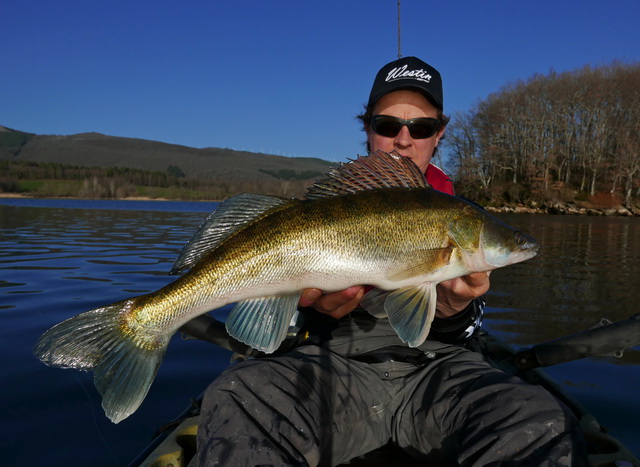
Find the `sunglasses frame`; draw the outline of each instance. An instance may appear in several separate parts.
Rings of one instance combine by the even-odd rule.
[[[408,119],[403,119],[387,115],[380,114],[372,116],[371,120],[371,127],[375,133],[381,136],[393,138],[397,136],[402,129],[403,126],[407,126],[410,134],[413,139],[426,139],[432,137],[439,131],[441,126],[439,120],[435,118],[427,117]],[[395,134],[387,133],[389,134],[383,134],[378,131],[376,120],[382,119],[380,118],[400,124]],[[414,135],[414,131],[416,131],[416,123],[427,121],[433,125],[433,131],[426,136]]]

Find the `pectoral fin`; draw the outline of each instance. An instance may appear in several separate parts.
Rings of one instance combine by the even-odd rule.
[[[275,352],[285,338],[290,324],[297,310],[300,293],[290,295],[276,296],[247,300],[239,303],[234,307],[226,321],[226,329],[232,337],[258,350],[268,353]]]
[[[389,274],[388,279],[395,281],[400,281],[414,277],[428,275],[449,264],[455,247],[451,247],[420,250],[414,251],[401,261],[398,262],[400,266],[398,270]]]
[[[416,347],[424,343],[435,315],[436,301],[436,284],[428,282],[417,286],[402,288],[390,293],[385,301],[384,306],[391,324],[402,341],[406,343],[411,347]]]

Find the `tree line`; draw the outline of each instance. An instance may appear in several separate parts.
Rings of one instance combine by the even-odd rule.
[[[76,166],[56,163],[45,163],[5,160],[0,160],[0,192],[19,193],[46,197],[121,198],[141,196],[147,197],[192,200],[222,200],[237,194],[250,192],[268,194],[287,197],[298,197],[304,194],[311,181],[304,179],[262,180],[211,180],[186,177],[180,169],[170,165],[165,172],[118,167],[105,168]]]
[[[587,66],[574,71],[534,76],[505,86],[466,112],[454,115],[446,133],[450,168],[459,187],[459,193],[486,202],[500,198],[522,202],[532,199],[558,200],[564,202],[606,196],[618,199],[630,207],[640,196],[640,64],[614,63],[606,66],[594,67]]]

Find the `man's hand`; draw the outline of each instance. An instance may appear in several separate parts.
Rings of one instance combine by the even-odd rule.
[[[479,272],[442,282],[437,287],[437,293],[436,316],[443,318],[447,318],[452,316],[465,309],[473,299],[480,297],[488,291],[490,286],[490,281],[489,279],[490,271],[485,272]]]
[[[479,272],[440,283],[437,287],[437,293],[436,316],[445,318],[450,317],[465,309],[472,300],[486,293],[490,287],[489,272]],[[318,311],[338,319],[345,316],[356,308],[364,295],[365,291],[364,286],[353,286],[341,291],[325,294],[320,289],[308,289],[304,290],[299,302],[300,307],[312,307]]]
[[[318,311],[338,319],[342,318],[355,309],[358,304],[364,295],[365,291],[364,286],[353,286],[344,290],[336,292],[325,294],[319,289],[308,289],[304,290],[299,302],[300,307],[313,307]]]

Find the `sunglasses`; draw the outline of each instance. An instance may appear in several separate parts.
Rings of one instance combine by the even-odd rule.
[[[391,116],[383,115],[374,115],[371,121],[371,128],[378,134],[384,137],[396,137],[401,130],[403,126],[407,126],[411,137],[415,139],[425,139],[433,136],[440,128],[440,122],[434,118],[417,118],[407,120]]]

